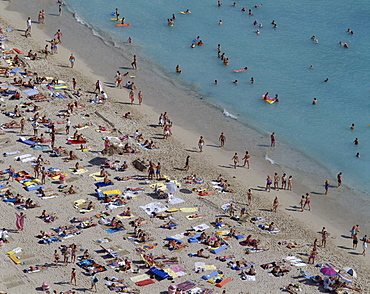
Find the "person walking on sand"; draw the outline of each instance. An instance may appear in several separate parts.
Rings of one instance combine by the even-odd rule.
[[[203,152],[203,148],[204,144],[205,140],[204,142],[203,136],[200,136],[200,138],[198,142],[199,151],[202,152]]]
[[[74,67],[75,59],[74,55],[72,53],[69,58],[70,64],[72,69]]]
[[[244,160],[243,168],[244,167],[247,165],[248,170],[250,167],[250,162],[249,164],[250,158],[250,156],[248,151],[247,150],[242,160]]]
[[[72,283],[74,280],[74,285],[77,286],[76,275],[77,273],[75,268],[72,268],[70,283]]]
[[[248,189],[247,195],[248,205],[251,206],[252,202],[252,195],[253,197],[252,190],[250,189]]]
[[[304,211],[307,204],[309,210],[310,212],[310,202],[311,202],[309,193],[306,193],[305,202],[303,208]]]
[[[54,260],[56,267],[58,267],[58,263],[59,263],[60,256],[57,250],[55,250],[54,255]]]
[[[338,187],[337,185],[338,189],[341,185],[342,181],[342,172],[340,172],[337,176]]]
[[[93,273],[93,274],[90,279],[91,279],[91,286],[90,290],[95,289],[95,292],[97,292],[97,288],[98,278],[96,277],[96,273]]]
[[[326,180],[324,185],[325,187],[325,195],[329,194],[328,193],[328,190],[330,185],[328,180]]]
[[[278,196],[275,196],[273,203],[273,206],[272,211],[276,213],[277,211],[277,209],[279,205],[279,201]]]
[[[237,165],[239,162],[239,158],[237,154],[236,152],[232,158],[234,166],[234,169],[236,169]]]
[[[316,259],[318,253],[316,249],[313,249],[310,254],[308,261],[308,264],[310,264],[312,260],[312,264],[314,264],[315,260],[315,257]]]
[[[184,170],[188,171],[190,166],[190,161],[189,163],[190,159],[190,156],[187,156],[186,159],[185,165],[183,169],[186,169]]]
[[[286,173],[283,173],[282,177],[281,178],[282,184],[281,189],[285,190],[287,187],[287,181],[286,177],[287,177]]]
[[[292,191],[292,175],[290,175],[288,179],[288,184],[287,189],[291,191]]]
[[[58,29],[56,33],[53,35],[56,36],[59,43],[61,44],[62,43],[61,38],[63,35],[60,29]]]
[[[23,231],[24,229],[24,221],[26,217],[27,216],[23,214],[23,212],[19,213],[21,214],[16,213],[16,228],[19,230]]]
[[[353,237],[353,249],[357,249],[358,241],[358,237],[359,236],[355,235]]]
[[[143,95],[142,91],[139,91],[138,96],[139,105],[141,105],[143,100]]]
[[[162,167],[160,163],[158,161],[158,165],[156,167],[156,178],[158,181],[161,177],[161,171]]]
[[[365,235],[362,239],[363,244],[362,245],[363,250],[362,255],[365,256],[366,256],[367,244],[367,243],[369,240],[367,239],[367,235]]]
[[[351,239],[352,238],[359,233],[359,225],[354,225],[350,231],[351,235]]]
[[[133,89],[131,89],[129,93],[129,96],[131,103],[132,106],[134,103],[135,97],[135,93]]]
[[[305,211],[304,210],[305,200],[306,202],[305,197],[303,194],[299,203],[301,208],[301,212]]]
[[[278,191],[279,191],[279,186],[278,188],[279,184],[280,178],[278,175],[278,173],[275,173],[274,176],[274,189]]]
[[[267,175],[266,184],[265,190],[269,192],[270,192],[271,188],[272,181],[269,175]]]
[[[270,135],[270,139],[271,143],[270,146],[273,147],[276,145],[275,137],[275,133],[274,132]]]
[[[137,69],[137,58],[135,54],[133,57],[133,63],[132,61],[131,65],[133,69]]]
[[[27,21],[26,24],[27,22],[27,27],[28,31],[31,31],[32,25],[32,21],[30,17],[28,17]]]
[[[20,121],[20,135],[22,135],[23,134],[26,121],[24,117],[22,117],[22,119]]]
[[[328,235],[327,231],[323,231],[322,236],[322,247],[326,248],[327,239]]]
[[[224,147],[225,141],[226,141],[226,137],[223,132],[222,132],[219,138],[220,143],[220,147]]]

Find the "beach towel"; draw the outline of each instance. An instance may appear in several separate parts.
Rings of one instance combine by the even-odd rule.
[[[183,200],[183,199],[176,197],[171,196],[168,202],[168,203],[172,205],[178,204],[186,201]]]
[[[205,224],[201,224],[201,225],[191,227],[194,229],[192,230],[198,231],[202,231],[207,229],[210,228],[209,226]]]
[[[179,208],[180,212],[187,212],[185,213],[194,212],[198,212],[198,207],[194,207],[190,208],[180,208],[180,210]]]
[[[185,217],[189,220],[198,219],[198,218],[202,218],[206,215],[192,214],[194,215],[188,215]]]
[[[94,184],[97,188],[109,186],[114,184],[111,182],[106,184],[103,182],[98,182]]]
[[[121,219],[129,219],[135,217],[134,215],[127,216],[118,214],[117,216],[116,214],[116,218]]]
[[[119,229],[115,228],[111,228],[106,230],[107,232],[113,234],[111,233],[115,233],[120,232],[125,230],[122,228],[117,228]]]
[[[36,144],[36,142],[30,140],[26,140],[26,139],[21,137],[21,139],[20,137],[17,141],[25,144],[30,145],[32,146]]]
[[[154,213],[158,213],[163,212],[169,208],[165,205],[159,202],[153,202],[146,205],[142,206],[139,207],[142,209],[149,215],[152,215]]]
[[[142,275],[135,276],[130,278],[131,281],[135,283],[138,282],[143,281],[151,278],[150,277],[150,276],[146,274],[142,274]]]
[[[21,91],[24,93],[28,95],[29,96],[35,95],[40,93],[39,92],[37,89],[30,89],[28,90]]]
[[[86,141],[79,141],[72,139],[70,139],[66,141],[70,144],[84,144],[88,142]]]
[[[150,285],[155,283],[152,279],[149,279],[141,281],[134,283],[138,286],[145,286]]]
[[[32,161],[34,161],[38,158],[34,157],[29,157],[19,160],[23,163],[26,163]]]
[[[209,265],[203,264],[205,265],[199,265],[198,267],[205,270],[215,270],[218,268],[214,265]]]
[[[74,168],[69,168],[69,170],[71,170],[73,174],[82,174],[87,172],[88,170],[84,168],[78,169],[77,170]]]
[[[50,146],[48,145],[38,145],[31,148],[34,150],[43,150],[50,149]],[[46,142],[45,140],[44,143]]]

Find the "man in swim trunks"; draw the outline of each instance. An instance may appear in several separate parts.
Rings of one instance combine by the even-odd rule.
[[[74,55],[72,54],[71,54],[69,59],[71,66],[72,69],[74,67],[75,59]]]
[[[342,182],[342,172],[340,172],[337,176],[338,187],[340,187]]]
[[[220,147],[224,147],[225,141],[226,141],[226,137],[223,132],[222,132],[219,138],[220,143]]]
[[[204,141],[203,136],[201,136],[198,142],[198,146],[201,153],[203,151]]]
[[[161,168],[162,168],[160,163],[158,161],[158,165],[156,167],[156,178],[157,180],[160,179],[161,175]]]
[[[271,143],[271,145],[269,146],[274,147],[276,144],[275,137],[275,133],[273,132],[270,137]]]

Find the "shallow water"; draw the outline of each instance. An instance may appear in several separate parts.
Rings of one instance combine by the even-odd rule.
[[[368,24],[364,19],[366,8],[361,2],[353,6],[335,1],[317,2],[277,1],[267,1],[258,9],[250,7],[243,1],[238,1],[235,8],[229,0],[219,7],[216,2],[188,0],[185,5],[182,1],[129,1],[122,5],[120,1],[112,1],[107,8],[99,0],[66,1],[71,10],[77,12],[79,18],[93,27],[98,34],[114,41],[118,47],[131,36],[136,44],[143,46],[140,54],[144,54],[160,65],[166,74],[192,88],[245,123],[262,132],[275,132],[279,140],[315,159],[332,171],[330,178],[342,169],[347,182],[368,192],[364,181],[370,174],[370,142],[365,137],[369,130],[367,114],[370,100],[367,84],[369,78],[368,57],[370,41],[367,37]],[[117,28],[109,15],[117,7],[131,27]],[[259,99],[267,91],[272,96],[278,92],[281,102],[270,105]],[[222,50],[230,60],[230,66],[225,66],[217,56],[217,44],[221,44]],[[205,45],[190,48],[193,39],[200,36]],[[165,20],[176,14],[175,26],[169,28]],[[182,73],[180,77],[173,74],[176,64],[181,65]],[[253,17],[240,10],[244,6],[253,10]],[[248,72],[236,73],[232,71],[245,66],[249,68]],[[274,161],[285,164],[284,158],[272,155]],[[339,46],[339,41],[348,42],[350,49]],[[178,11],[191,9],[192,14],[182,15]],[[361,144],[354,147],[353,140],[358,136]],[[253,25],[254,19],[263,24],[262,28]],[[354,36],[345,32],[349,26],[354,32]],[[278,28],[272,28],[271,20],[277,21]],[[310,104],[315,96],[319,103],[314,106]],[[316,44],[309,37],[316,36],[320,43]],[[357,130],[351,132],[349,128],[354,122]],[[260,36],[252,32],[257,28],[261,31]],[[253,85],[248,80],[253,76],[256,81]],[[354,157],[357,152],[361,152],[361,159]],[[212,83],[216,79],[220,82],[217,86]],[[327,76],[330,82],[322,83]],[[231,82],[238,79],[238,86]],[[223,25],[217,25],[221,18]],[[312,63],[315,69],[308,69]]]
[[[367,216],[368,189],[366,181],[370,174],[370,143],[365,136],[370,129],[367,115],[370,99],[367,84],[369,77],[369,45],[367,17],[369,10],[364,1],[357,2],[355,6],[330,0],[325,2],[313,1],[307,2],[287,1],[282,2],[266,1],[258,10],[248,6],[245,1],[237,1],[237,7],[232,6],[233,1],[224,1],[222,8],[217,6],[217,1],[202,2],[190,0],[185,4],[181,1],[126,1],[124,5],[118,0],[111,1],[108,6],[97,0],[67,1],[67,8],[79,22],[89,27],[101,40],[93,38],[85,26],[77,26],[70,15],[65,12],[61,20],[52,15],[57,12],[57,6],[42,0],[37,0],[33,10],[45,9],[48,17],[53,18],[53,26],[44,28],[52,34],[56,27],[62,27],[66,39],[80,40],[67,46],[79,53],[101,74],[112,78],[117,67],[128,67],[132,54],[138,54],[140,71],[152,73],[150,84],[159,85],[165,80],[176,88],[162,89],[166,97],[157,105],[167,105],[181,114],[182,107],[202,109],[199,98],[218,107],[207,109],[208,118],[204,115],[199,120],[190,122],[184,117],[179,117],[177,123],[199,125],[205,133],[213,133],[218,122],[212,120],[213,115],[220,109],[236,118],[240,122],[265,135],[275,131],[279,145],[276,149],[263,148],[260,134],[245,130],[229,117],[225,117],[225,121],[239,132],[232,134],[234,141],[239,142],[246,136],[250,136],[248,149],[270,159],[287,170],[308,175],[311,179],[323,181],[315,184],[320,190],[326,178],[335,183],[335,175],[342,170],[348,190],[334,201],[344,208],[351,197],[351,209]],[[110,18],[116,6],[132,27],[117,28]],[[267,92],[272,96],[278,92],[281,101],[271,105],[261,100],[261,95]],[[221,44],[222,50],[230,60],[230,66],[225,66],[217,56],[217,44]],[[189,101],[176,101],[178,89],[188,92]],[[190,48],[193,39],[200,35],[205,45]],[[176,14],[176,25],[168,28],[166,19],[171,17],[172,13]],[[240,11],[242,6],[253,9],[253,17]],[[232,71],[247,66],[249,71],[236,74]],[[174,73],[176,64],[181,65],[181,76]],[[190,8],[192,14],[182,15],[177,12]],[[254,19],[263,24],[262,29],[252,25]],[[350,49],[338,45],[339,41],[348,42]],[[318,45],[309,39],[313,34],[319,39]],[[274,30],[270,24],[274,18],[279,27]],[[360,140],[360,146],[354,146],[353,141],[357,136]],[[345,32],[349,27],[354,31],[354,36]],[[348,129],[353,122],[356,126],[355,132]],[[134,44],[126,44],[129,36],[134,40]],[[319,103],[313,107],[312,101],[315,96]],[[253,85],[248,80],[253,76],[256,81]],[[253,33],[257,28],[261,31],[260,35]],[[354,157],[357,152],[361,152],[361,158]],[[223,26],[217,25],[222,18]],[[323,82],[325,78],[330,78],[328,83]],[[216,78],[220,84],[213,85]],[[238,86],[232,83],[237,78]],[[308,69],[311,63],[315,69]],[[307,180],[304,175],[299,180]],[[82,42],[85,46],[79,47]]]

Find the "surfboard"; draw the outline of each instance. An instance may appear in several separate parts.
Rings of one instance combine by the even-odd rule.
[[[130,23],[126,23],[128,24],[116,24],[117,27],[128,26],[130,26]]]
[[[201,40],[199,39],[194,39],[193,42],[199,42]]]
[[[119,19],[117,20],[117,18],[111,18],[110,20],[112,21],[122,21],[122,19]]]
[[[235,70],[233,71],[237,73],[240,72],[244,72],[249,70],[247,69],[237,69],[239,70]]]
[[[180,11],[181,14],[190,14],[192,12],[188,12]]]

